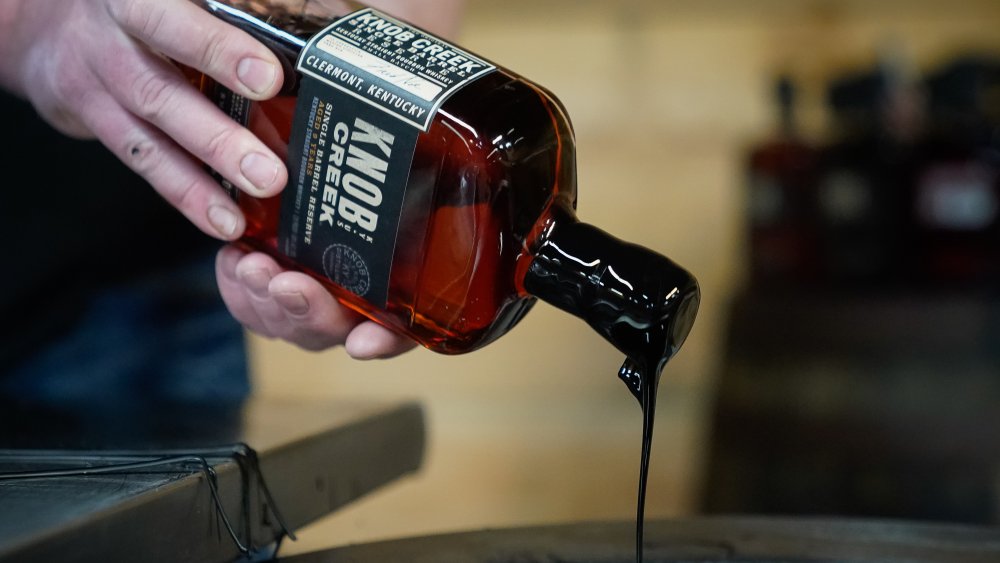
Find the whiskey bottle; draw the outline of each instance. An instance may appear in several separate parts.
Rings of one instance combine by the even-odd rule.
[[[697,283],[687,272],[656,252],[623,242],[576,220],[575,138],[561,102],[542,87],[414,27],[367,8],[345,16],[317,2],[209,1],[202,2],[213,14],[251,34],[274,51],[282,62],[285,78],[281,94],[266,102],[248,102],[202,75],[197,83],[216,103],[287,159],[290,181],[280,196],[261,200],[231,189],[249,223],[240,244],[272,255],[286,267],[313,275],[343,304],[437,352],[453,354],[475,350],[509,331],[540,298],[585,319],[623,352],[657,365],[674,353],[689,332],[700,299]],[[660,333],[660,344],[650,347],[642,331]]]
[[[819,272],[819,244],[815,226],[817,222],[812,199],[815,191],[817,152],[800,134],[796,125],[795,110],[796,87],[790,76],[782,75],[776,81],[774,90],[779,126],[770,137],[752,147],[746,159],[747,184],[749,257],[752,283],[755,289],[774,289],[815,284]]]
[[[1000,271],[1000,167],[997,129],[995,117],[997,105],[995,92],[1000,91],[1000,62],[986,58],[964,57],[949,63],[928,77],[926,84],[929,101],[928,131],[920,146],[913,201],[914,245],[919,251],[917,274],[932,285],[966,289],[994,287]]]

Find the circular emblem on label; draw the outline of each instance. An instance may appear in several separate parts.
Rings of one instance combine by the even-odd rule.
[[[369,269],[360,254],[353,249],[343,244],[333,244],[324,251],[322,262],[324,271],[327,277],[342,287],[359,296],[364,296],[371,287]]]

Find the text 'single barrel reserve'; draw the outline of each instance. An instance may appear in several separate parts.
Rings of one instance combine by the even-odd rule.
[[[656,385],[663,366],[681,346],[693,325],[700,297],[697,281],[686,271],[659,253],[620,240],[576,219],[575,145],[572,128],[562,104],[547,90],[503,68],[406,23],[367,7],[345,15],[310,2],[202,1],[213,14],[251,34],[277,54],[284,68],[284,87],[275,99],[254,103],[200,75],[199,88],[234,119],[250,129],[288,162],[289,182],[281,194],[264,200],[241,193],[224,183],[246,216],[248,226],[240,244],[273,255],[283,266],[308,273],[322,283],[341,303],[439,353],[456,354],[476,350],[508,332],[539,298],[581,318],[628,357],[619,374],[644,408],[644,447],[641,490],[644,486]]]

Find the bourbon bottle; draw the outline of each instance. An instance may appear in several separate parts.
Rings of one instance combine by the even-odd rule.
[[[914,184],[913,209],[915,238],[914,245],[920,252],[917,273],[932,284],[955,288],[969,289],[994,287],[1000,271],[1000,171],[1000,138],[994,115],[998,106],[996,92],[1000,92],[1000,62],[983,57],[963,57],[948,64],[930,76],[926,82],[929,99],[929,130],[919,148],[920,157]]]
[[[273,255],[283,266],[313,275],[343,304],[437,352],[452,354],[474,350],[505,334],[526,314],[538,297],[585,319],[626,354],[669,358],[691,328],[699,297],[698,285],[688,273],[660,254],[618,240],[577,220],[574,136],[563,105],[542,87],[418,29],[368,8],[346,16],[322,2],[203,1],[213,14],[251,34],[274,51],[284,65],[284,87],[278,96],[265,102],[248,102],[201,75],[199,87],[288,161],[290,182],[281,195],[263,200],[232,190],[249,223],[240,244]],[[636,333],[659,329],[662,342],[653,353]]]
[[[819,275],[819,245],[814,227],[816,220],[812,197],[815,191],[817,152],[798,132],[794,115],[796,90],[792,77],[781,75],[776,82],[774,91],[779,123],[779,129],[767,139],[751,148],[747,157],[749,230],[751,280],[755,289],[814,284]]]

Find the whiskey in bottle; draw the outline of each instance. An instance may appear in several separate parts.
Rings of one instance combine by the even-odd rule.
[[[538,298],[581,318],[628,357],[618,374],[642,406],[644,418],[635,554],[641,562],[644,503],[657,384],[663,367],[683,343],[692,326],[701,296],[696,281],[688,272],[657,252],[619,240],[576,219],[575,145],[571,125],[560,102],[542,87],[388,16],[366,9],[333,21],[338,14],[320,4],[299,1],[291,11],[287,3],[231,0],[205,3],[211,12],[256,37],[280,56],[286,74],[282,92],[272,100],[253,104],[200,76],[201,89],[289,161],[290,181],[280,196],[261,200],[232,190],[249,222],[241,244],[269,253],[286,266],[311,274],[345,305],[408,336],[433,351],[455,354],[477,349],[504,334],[518,322]],[[380,230],[387,222],[393,227],[388,234]]]
[[[917,275],[933,285],[957,289],[983,289],[994,287],[1000,273],[1000,162],[1000,145],[996,118],[997,94],[1000,90],[1000,64],[993,60],[977,57],[966,57],[955,60],[932,74],[926,81],[929,105],[928,131],[919,146],[913,197],[914,246],[919,252]]]
[[[747,192],[751,277],[754,288],[779,288],[783,291],[792,286],[815,283],[819,272],[819,246],[814,226],[817,222],[812,202],[815,186],[817,154],[815,150],[799,133],[794,115],[796,95],[795,85],[791,77],[783,75],[776,80],[774,91],[779,123],[778,129],[768,138],[752,147],[746,159],[746,170],[748,178]]]
[[[568,310],[566,291],[576,292],[576,301],[618,299],[634,308],[636,315],[673,322],[673,345],[679,346],[689,329],[699,296],[696,282],[688,273],[658,253],[626,244],[605,234],[589,236],[588,262],[582,265],[569,256],[555,259],[561,272],[577,271],[578,278],[560,277],[563,286],[540,282],[539,255],[567,245],[584,228],[575,218],[576,192],[575,146],[571,124],[561,103],[543,87],[380,13],[365,9],[341,20],[340,32],[317,42],[316,37],[341,14],[317,2],[209,1],[203,3],[215,15],[245,31],[275,51],[284,66],[284,87],[277,97],[260,103],[241,99],[201,75],[199,87],[290,162],[291,181],[281,195],[264,200],[233,192],[249,223],[241,244],[273,255],[285,267],[305,271],[320,281],[342,304],[410,337],[431,350],[451,354],[469,352],[490,342],[512,329],[539,297]],[[341,98],[347,106],[363,93],[400,103],[390,87],[372,86],[378,77],[414,90],[440,88],[449,76],[479,72],[478,61],[489,67],[439,102],[424,130],[416,130],[411,160],[400,160],[404,180],[397,229],[381,259],[362,263],[350,248],[322,249],[322,256],[310,264],[289,256],[282,232],[294,206],[300,207],[298,240],[292,246],[316,245],[317,232],[330,228],[327,197],[348,175],[353,154],[364,156],[361,193],[352,217],[364,223],[365,206],[390,195],[376,192],[372,176],[391,174],[395,161],[372,163],[372,155],[382,157],[388,144],[341,142],[345,126],[356,137],[374,138],[349,117],[337,115],[311,132],[337,139],[329,143],[327,168],[315,165],[311,199],[294,195],[296,154],[288,154],[295,123],[303,121],[303,88],[307,80],[296,64],[312,40],[320,45],[309,52],[332,55],[333,63],[309,69],[346,89],[363,88]],[[358,295],[375,282],[363,278],[382,266],[388,272],[382,296]],[[601,302],[594,302],[591,312],[573,311],[596,327],[607,322]],[[354,229],[356,247],[370,244],[365,231],[340,218],[331,228]],[[613,341],[617,328],[597,329]],[[391,65],[374,57],[390,50]],[[408,118],[419,113],[402,101]],[[683,302],[691,315],[676,314]],[[660,293],[663,278],[674,285]],[[359,38],[367,41],[365,53],[358,48]],[[309,177],[300,192],[310,192]],[[391,150],[402,152],[397,138]],[[346,163],[335,170],[333,160]]]

